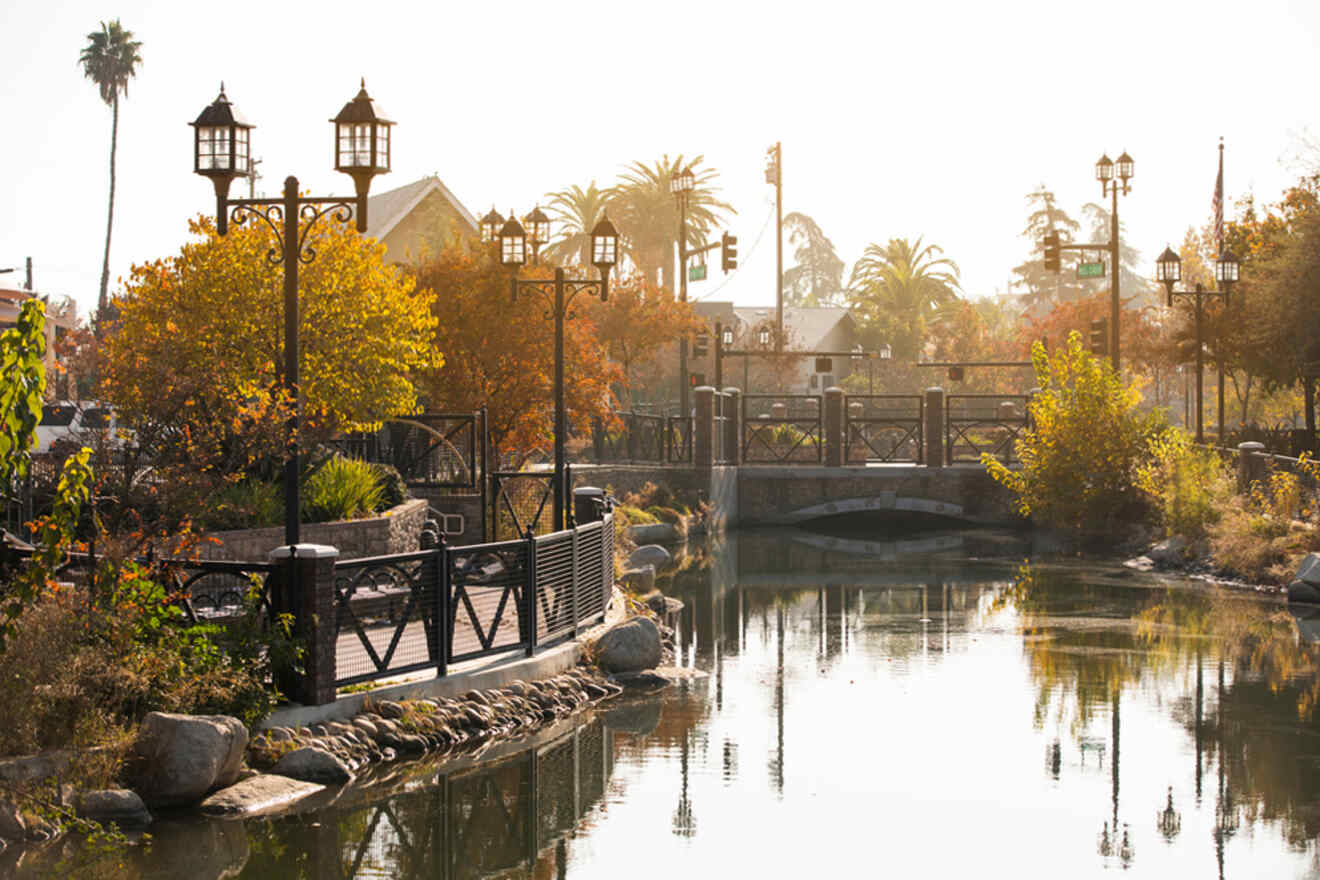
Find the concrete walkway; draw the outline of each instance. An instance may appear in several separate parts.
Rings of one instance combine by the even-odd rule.
[[[297,728],[332,720],[347,720],[364,711],[367,703],[385,700],[434,699],[456,697],[473,690],[485,690],[503,687],[516,680],[528,681],[550,677],[570,669],[578,663],[585,645],[606,628],[626,617],[626,605],[617,586],[606,610],[605,622],[582,632],[576,640],[568,640],[527,657],[519,650],[496,656],[480,658],[450,665],[446,676],[438,676],[434,670],[381,679],[372,690],[339,695],[335,702],[319,706],[306,706],[296,703],[283,704],[256,726],[258,730],[279,727]]]

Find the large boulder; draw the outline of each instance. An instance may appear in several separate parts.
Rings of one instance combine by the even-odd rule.
[[[628,534],[631,539],[638,544],[656,543],[677,543],[683,541],[683,536],[677,527],[673,524],[661,522],[662,523],[638,524],[628,527]]]
[[[657,572],[662,570],[671,563],[672,557],[669,551],[665,548],[656,544],[648,544],[636,548],[628,557],[627,566],[633,568],[649,565],[653,566]]]
[[[1158,566],[1179,566],[1183,564],[1189,548],[1189,543],[1186,538],[1179,536],[1174,536],[1156,544],[1147,551],[1146,556]]]
[[[233,784],[238,778],[248,740],[247,729],[239,719],[228,716],[194,716],[152,712],[142,721],[127,769],[131,785],[148,806],[178,806],[194,804],[210,791]]]
[[[353,773],[347,764],[331,752],[315,747],[302,747],[283,755],[269,771],[273,774],[306,782],[335,785],[347,783],[353,779]]]
[[[641,601],[663,621],[667,621],[673,616],[678,614],[685,607],[683,601],[666,596],[659,590],[653,590],[642,597]]]
[[[1320,586],[1320,553],[1311,552],[1302,560],[1294,577],[1298,580],[1316,586]]]
[[[656,570],[654,566],[647,564],[636,567],[632,567],[621,573],[618,580],[621,586],[635,593],[644,594],[654,589]]]
[[[653,620],[646,617],[634,617],[611,626],[596,642],[597,663],[605,671],[611,673],[640,671],[653,668],[661,662],[661,642],[659,629]]]
[[[296,802],[325,790],[325,786],[272,774],[258,774],[211,795],[201,803],[200,810],[204,815],[230,817],[256,816],[281,811]]]
[[[152,818],[140,796],[132,791],[120,789],[84,791],[77,799],[77,813],[80,817],[105,824],[113,823],[123,828],[138,828],[152,823]]]

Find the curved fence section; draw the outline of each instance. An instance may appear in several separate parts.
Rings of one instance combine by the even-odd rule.
[[[430,669],[446,675],[449,665],[520,650],[530,655],[536,647],[577,635],[581,628],[602,621],[613,585],[613,514],[607,514],[604,520],[545,535],[460,547],[445,546],[401,555],[337,561],[328,575],[330,584],[316,584],[316,591],[331,589],[334,602],[333,629],[324,636],[333,642],[309,648],[320,657],[332,650],[333,688]]]

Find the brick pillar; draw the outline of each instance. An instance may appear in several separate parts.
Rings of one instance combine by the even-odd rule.
[[[724,389],[725,396],[724,447],[726,464],[738,466],[741,462],[741,418],[742,414],[740,389],[733,387],[728,387]]]
[[[931,387],[924,392],[924,399],[925,412],[923,429],[924,439],[923,461],[926,466],[936,468],[945,466],[945,391],[939,387]]]
[[[831,467],[841,467],[844,462],[844,421],[846,401],[846,393],[840,387],[832,387],[825,390],[824,394],[825,404],[824,421],[825,465]]]
[[[694,395],[695,405],[693,448],[693,466],[700,470],[709,470],[714,464],[714,399],[715,389],[710,386],[702,386],[695,389]]]
[[[1245,494],[1249,492],[1253,485],[1262,485],[1266,478],[1266,469],[1267,459],[1264,454],[1264,446],[1261,442],[1249,441],[1238,444],[1238,457],[1237,490],[1239,494]]]
[[[336,655],[334,570],[339,551],[334,547],[312,544],[300,544],[293,546],[281,546],[270,552],[269,561],[280,567],[278,578],[280,595],[275,607],[292,613],[294,617],[294,636],[303,640],[305,648],[303,677],[281,685],[289,697],[306,705],[320,705],[335,702]]]

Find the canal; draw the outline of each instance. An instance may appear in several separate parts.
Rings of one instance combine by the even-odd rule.
[[[780,530],[737,534],[688,558],[670,587],[686,604],[678,628],[678,664],[707,675],[657,695],[627,698],[536,737],[459,763],[397,763],[316,809],[285,817],[237,822],[163,821],[151,849],[130,853],[124,876],[261,877],[807,877],[819,875],[1082,877],[1120,872],[1151,877],[1305,877],[1320,874],[1320,745],[1315,716],[1320,688],[1312,626],[1275,601],[1198,582],[1129,572],[1116,565],[1034,559],[1028,537],[991,532],[919,533],[893,538]]]

